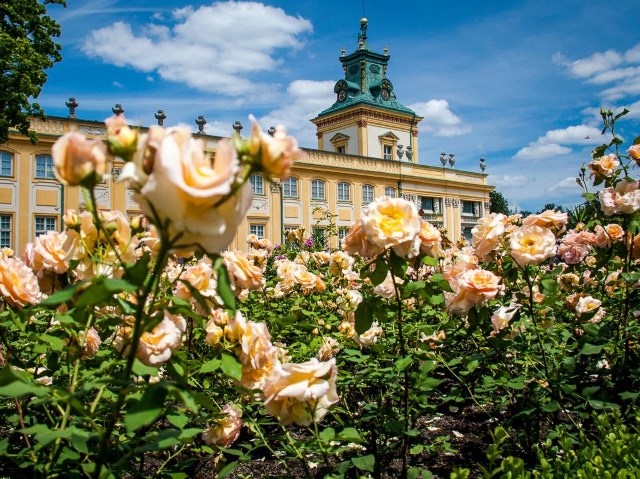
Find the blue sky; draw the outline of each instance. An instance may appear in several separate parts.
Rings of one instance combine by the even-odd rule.
[[[386,45],[390,53],[389,76],[399,101],[426,118],[420,124],[420,163],[439,166],[440,151],[456,154],[456,168],[477,171],[479,157],[487,158],[489,182],[505,195],[511,206],[535,211],[550,202],[572,205],[580,202],[580,192],[574,180],[582,163],[590,161],[590,149],[604,141],[599,136],[601,107],[632,110],[618,132],[628,141],[640,133],[640,11],[637,0],[499,0],[442,2],[397,0],[393,2],[365,0],[364,13],[369,20],[368,45],[380,53]],[[154,113],[162,108],[168,117],[164,125],[187,124],[195,130],[195,117],[205,115],[207,133],[228,136],[236,119],[248,127],[248,115],[253,112],[264,128],[280,122],[307,147],[316,147],[315,128],[308,120],[334,102],[333,84],[343,76],[338,57],[343,46],[349,53],[356,49],[359,21],[363,13],[363,0],[302,0],[250,2],[107,0],[67,0],[68,7],[50,6],[49,12],[62,26],[63,61],[48,71],[49,79],[38,100],[50,115],[66,116],[65,100],[72,96],[79,100],[78,117],[100,121],[110,115],[113,104],[121,102],[131,123],[146,125],[155,123]]]

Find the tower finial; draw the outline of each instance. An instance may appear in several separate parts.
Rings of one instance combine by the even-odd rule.
[[[366,47],[367,35],[367,26],[368,22],[367,18],[363,17],[360,21],[360,31],[358,34],[358,40],[359,48],[362,48],[361,49]]]

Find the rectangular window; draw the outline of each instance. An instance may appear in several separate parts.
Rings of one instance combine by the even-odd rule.
[[[5,151],[0,151],[0,176],[9,177],[13,176],[13,154]]]
[[[369,204],[369,203],[373,202],[374,198],[374,187],[371,185],[363,185],[362,188],[362,204],[365,205]]]
[[[392,146],[390,145],[384,145],[383,147],[383,151],[384,153],[383,158],[386,160],[392,160]]]
[[[50,179],[54,179],[55,177],[53,166],[53,161],[51,155],[36,155],[36,173],[35,177],[38,178]]]
[[[12,248],[12,215],[0,215],[0,248]]]
[[[396,191],[394,187],[385,187],[384,192],[385,196],[387,196],[391,198],[395,198],[396,196]]]
[[[465,215],[474,215],[474,202],[468,201],[463,201],[462,204],[462,213]]]
[[[339,246],[341,246],[342,242],[347,235],[349,230],[349,228],[347,227],[339,227],[338,230],[338,234]]]
[[[422,211],[434,211],[434,199],[430,197],[420,197],[421,207]]]
[[[261,224],[250,224],[249,229],[250,234],[256,235],[259,239],[263,239],[265,236],[265,226]]]
[[[345,146],[339,146],[337,149],[337,153],[340,154],[345,154]]]
[[[35,218],[35,235],[36,237],[46,233],[50,231],[56,231],[57,221],[57,217],[53,216],[39,216]]]
[[[350,184],[345,182],[341,182],[337,184],[338,192],[338,201],[343,202],[349,202],[350,200]]]
[[[288,178],[282,183],[283,187],[283,196],[291,198],[298,198],[298,180],[295,178]]]
[[[312,180],[311,197],[312,200],[325,200],[325,182],[321,180]]]
[[[264,181],[262,176],[258,175],[251,175],[249,180],[254,194],[259,195],[264,195]]]

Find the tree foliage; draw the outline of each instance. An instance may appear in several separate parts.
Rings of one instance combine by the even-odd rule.
[[[509,216],[509,209],[508,202],[505,197],[501,193],[496,190],[494,190],[489,193],[490,198],[490,213],[501,213]]]
[[[44,118],[44,111],[39,104],[31,101],[38,97],[47,79],[45,71],[61,59],[61,46],[52,39],[60,36],[61,31],[59,24],[47,15],[47,5],[52,4],[66,5],[65,0],[0,0],[0,143],[7,142],[9,129],[14,127],[21,133],[29,136],[33,143],[38,139],[34,131],[29,131],[30,124],[29,116]]]

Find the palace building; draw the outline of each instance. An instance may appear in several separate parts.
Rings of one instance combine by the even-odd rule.
[[[469,238],[471,229],[489,211],[489,193],[494,189],[486,183],[486,174],[453,169],[453,161],[446,168],[446,158],[441,156],[442,166],[419,165],[418,126],[422,118],[398,101],[387,72],[390,57],[386,48],[382,54],[367,49],[367,20],[362,18],[357,50],[347,56],[343,48],[340,59],[345,77],[335,83],[336,102],[311,120],[317,127],[318,149],[304,149],[307,157],[296,162],[289,178],[273,185],[260,175],[250,177],[254,193],[253,203],[230,248],[246,250],[245,236],[252,233],[278,243],[283,241],[285,231],[300,228],[324,238],[327,246],[336,247],[366,205],[379,196],[403,197],[415,203],[424,218],[436,225],[446,227],[450,239]],[[69,208],[81,209],[85,206],[82,193],[78,187],[65,187],[55,179],[50,148],[59,136],[73,130],[98,139],[106,134],[105,123],[81,119],[76,116],[77,101],[69,98],[69,116],[32,120],[32,129],[38,133],[40,141],[33,146],[27,138],[14,131],[7,142],[0,145],[0,247],[9,247],[20,253],[35,236],[50,230],[61,230],[63,213]],[[118,209],[131,218],[140,213],[127,184],[115,181],[123,165],[117,159],[108,166],[109,176],[96,189],[97,205],[103,209]],[[199,132],[195,134],[204,141],[206,151],[214,153],[220,137],[203,134],[204,118],[198,117]],[[156,115],[159,125],[166,118],[160,109]],[[234,128],[241,134],[241,125],[236,121]],[[115,105],[114,114],[122,111],[121,105]],[[330,231],[336,235],[323,234]]]

